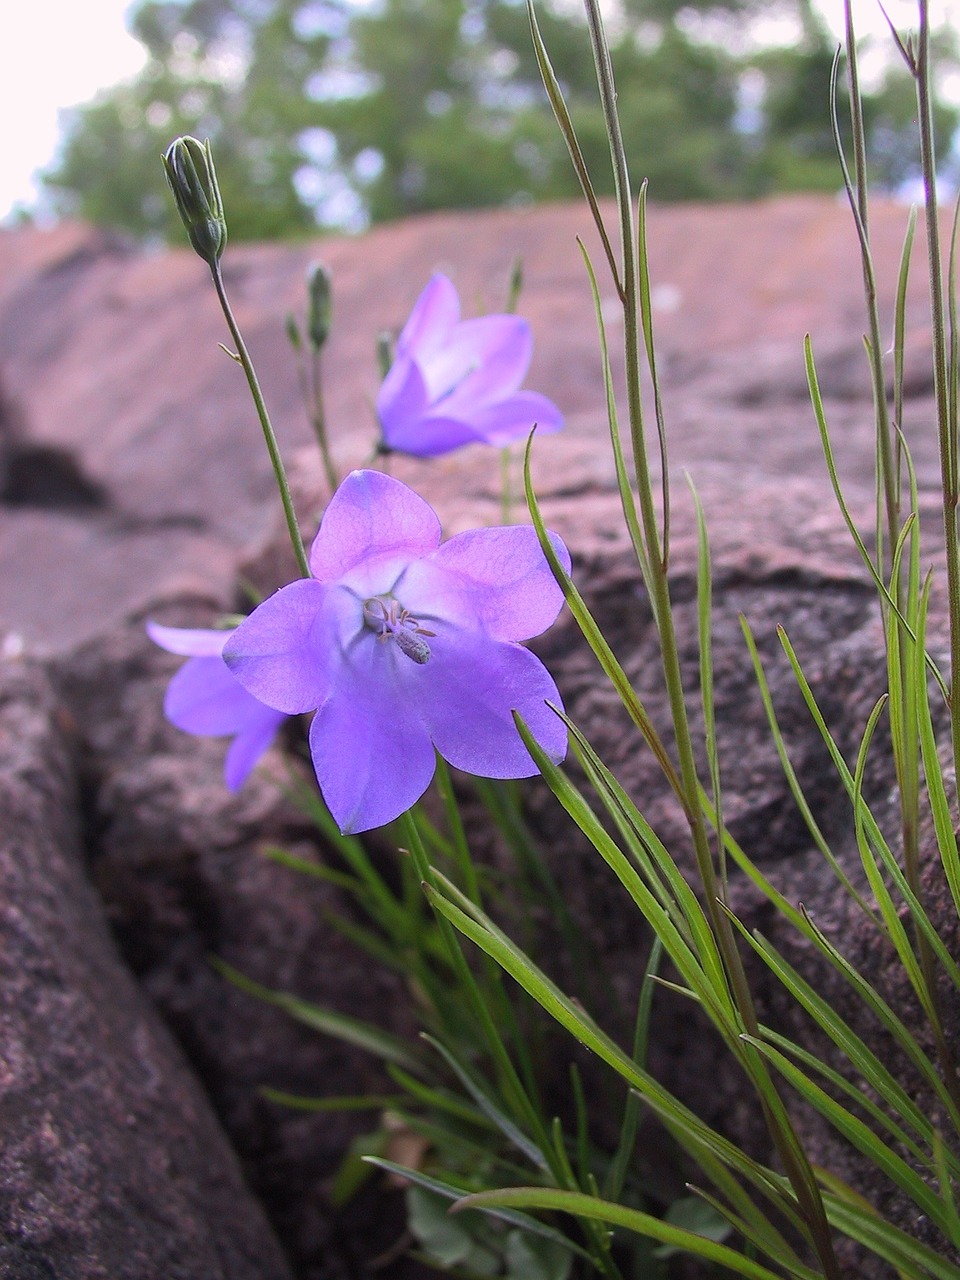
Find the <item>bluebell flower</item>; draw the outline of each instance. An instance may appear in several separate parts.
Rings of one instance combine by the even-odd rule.
[[[410,808],[428,787],[435,770],[435,751],[458,769],[489,778],[520,778],[538,772],[511,715],[516,709],[550,758],[559,762],[566,752],[566,726],[547,704],[562,706],[556,684],[538,658],[519,643],[552,625],[564,601],[532,526],[515,526],[464,531],[442,544],[439,519],[429,505],[402,482],[376,471],[354,471],[344,480],[328,505],[309,557],[313,577],[287,585],[259,605],[228,638],[222,654],[232,674],[251,695],[283,715],[316,710],[310,731],[310,749],[318,781],[327,806],[343,832],[359,832],[385,824]],[[560,538],[550,535],[560,561],[569,568],[569,556]]]
[[[225,759],[225,783],[232,791],[239,790],[260,758],[271,744],[286,715],[262,703],[241,685],[224,662],[221,651],[232,632],[225,630],[180,629],[147,622],[147,632],[155,644],[172,653],[188,656],[188,660],[172,678],[165,695],[164,712],[168,719],[181,730],[197,735],[233,737]]]
[[[502,446],[527,435],[536,423],[540,433],[560,429],[564,420],[556,405],[542,394],[520,390],[532,357],[532,338],[529,324],[519,316],[505,313],[461,321],[459,298],[451,281],[439,272],[427,283],[399,337],[395,359],[378,393],[377,410],[385,450],[432,457],[473,442]]]

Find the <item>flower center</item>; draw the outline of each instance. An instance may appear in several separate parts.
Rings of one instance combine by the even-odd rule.
[[[451,385],[445,390],[435,396],[431,403],[431,408],[435,408],[444,401],[451,397],[470,376],[477,371],[480,366],[479,361],[473,361],[467,368],[457,375]]]
[[[388,594],[369,598],[363,602],[364,624],[376,633],[379,640],[383,642],[393,638],[401,652],[419,665],[425,664],[431,656],[429,647],[421,637],[432,637],[437,634],[425,628],[392,596]]]

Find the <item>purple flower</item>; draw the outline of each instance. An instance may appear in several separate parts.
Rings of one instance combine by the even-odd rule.
[[[198,735],[234,737],[226,755],[225,784],[233,791],[239,790],[260,758],[270,745],[286,715],[261,702],[245,689],[231,673],[222,656],[223,646],[233,632],[222,630],[197,630],[172,628],[148,621],[147,630],[150,638],[164,650],[190,657],[172,679],[165,694],[164,711],[168,719],[181,730]]]
[[[354,471],[343,481],[329,504],[309,555],[313,577],[289,584],[262,603],[228,639],[223,655],[234,676],[257,698],[287,715],[318,709],[309,731],[313,762],[324,799],[342,832],[359,832],[385,824],[409,809],[427,788],[435,770],[435,749],[455,767],[487,778],[528,777],[538,771],[510,716],[517,709],[549,756],[558,762],[566,752],[566,728],[546,703],[561,705],[556,685],[537,657],[515,641],[539,634],[554,622],[563,599],[531,526],[469,530],[440,545],[441,527],[432,507],[401,482],[376,471]],[[559,537],[550,537],[566,567],[570,559]]]
[[[385,449],[421,456],[435,456],[473,442],[502,446],[528,433],[536,423],[542,432],[560,429],[564,419],[552,401],[537,393],[519,390],[532,357],[532,338],[528,322],[514,315],[502,314],[461,321],[459,299],[452,282],[443,274],[435,274],[422,292],[398,340],[396,358],[381,387],[376,404]]]

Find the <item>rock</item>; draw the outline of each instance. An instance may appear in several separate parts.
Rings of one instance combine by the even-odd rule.
[[[0,630],[17,632],[37,653],[68,650],[158,599],[227,594],[236,562],[263,542],[278,509],[269,465],[241,371],[217,346],[227,335],[205,267],[191,251],[144,252],[111,235],[65,225],[51,230],[0,231],[0,381],[21,418],[20,446],[70,472],[97,502],[57,501],[0,501]],[[650,206],[648,223],[654,308],[673,464],[693,468],[722,461],[775,475],[820,470],[800,351],[804,332],[816,337],[841,462],[862,466],[871,431],[858,398],[867,386],[859,335],[864,328],[855,237],[847,209],[823,197],[788,197],[742,206]],[[436,268],[452,273],[468,313],[502,308],[515,256],[525,261],[524,313],[534,326],[535,354],[529,384],[546,390],[568,415],[567,436],[580,442],[586,468],[576,485],[608,484],[601,375],[591,299],[575,239],[579,234],[599,264],[598,241],[584,207],[568,204],[532,209],[430,215],[354,237],[330,237],[312,245],[231,245],[223,261],[227,287],[257,365],[281,443],[288,450],[310,440],[284,324],[287,311],[304,312],[304,270],[319,255],[334,276],[334,326],[325,359],[327,411],[340,470],[367,460],[375,430],[370,406],[377,384],[375,334],[402,324],[422,284]],[[883,322],[888,331],[907,210],[893,202],[877,201],[871,223]],[[910,361],[909,431],[930,389],[921,356]],[[924,273],[912,272],[907,313],[913,331],[924,329]],[[617,378],[619,330],[611,286],[602,285]],[[917,466],[925,475],[937,458],[925,435],[916,438]],[[918,230],[917,262],[925,250]]]
[[[281,794],[291,778],[278,750],[236,796],[223,786],[223,743],[182,734],[163,719],[163,691],[179,661],[149,643],[141,621],[80,649],[59,667],[61,697],[85,732],[84,784],[90,828],[91,875],[107,907],[114,934],[137,980],[184,1048],[236,1147],[251,1186],[269,1209],[274,1228],[302,1277],[346,1280],[396,1241],[402,1230],[401,1204],[396,1193],[373,1206],[363,1197],[339,1213],[330,1202],[330,1182],[356,1132],[375,1127],[376,1118],[333,1112],[316,1115],[291,1109],[262,1097],[262,1086],[307,1097],[386,1092],[391,1087],[376,1059],[304,1026],[228,982],[210,961],[221,960],[255,982],[412,1036],[412,1015],[397,977],[373,966],[326,922],[329,912],[350,913],[337,890],[273,863],[263,851],[275,845],[315,860],[317,831]],[[210,600],[166,611],[163,620],[203,626],[218,609]]]
[[[302,1280],[339,1280],[358,1273],[400,1233],[397,1205],[379,1197],[340,1217],[331,1210],[328,1181],[356,1127],[344,1118],[284,1112],[258,1095],[262,1084],[311,1095],[383,1087],[370,1061],[317,1037],[222,982],[208,963],[212,952],[261,982],[408,1033],[411,1016],[399,989],[323,927],[323,912],[340,907],[330,886],[307,884],[262,857],[272,840],[310,851],[315,838],[259,775],[235,801],[221,789],[222,745],[180,736],[161,719],[162,688],[176,662],[143,639],[143,617],[201,625],[235,604],[237,572],[267,592],[294,575],[261,442],[240,373],[215,345],[224,332],[202,264],[190,253],[147,254],[78,228],[0,234],[0,373],[18,425],[0,441],[6,467],[0,511],[0,628],[8,650],[42,654],[80,738],[84,850],[125,959],[182,1044]],[[681,471],[690,470],[705,505],[713,546],[716,684],[727,822],[761,866],[896,993],[896,974],[826,873],[783,782],[744,649],[738,614],[748,616],[764,660],[791,757],[821,824],[853,875],[858,861],[847,810],[775,635],[785,625],[850,759],[882,682],[882,633],[872,591],[835,508],[805,387],[801,338],[811,330],[839,467],[854,511],[871,527],[873,427],[864,359],[858,259],[848,212],[831,200],[791,198],[745,206],[651,208],[648,231],[673,495],[671,578],[692,712],[697,714],[695,526]],[[469,311],[500,308],[514,256],[522,254],[537,352],[529,383],[555,398],[568,416],[564,433],[535,443],[533,471],[546,519],[571,545],[578,582],[658,725],[668,723],[649,608],[624,531],[606,434],[592,307],[573,238],[581,233],[598,259],[587,215],[579,206],[432,216],[313,246],[230,246],[226,279],[294,471],[304,530],[310,536],[326,498],[283,334],[284,313],[301,308],[303,268],[318,249],[334,273],[334,331],[325,361],[328,416],[341,471],[370,457],[375,332],[400,325],[430,270],[451,271]],[[647,942],[622,891],[540,786],[526,788],[531,821],[584,931],[600,939],[614,989],[601,1010],[612,1029],[628,1028]],[[686,867],[690,862],[682,819],[568,618],[537,642],[572,713]],[[685,1004],[657,995],[656,1069],[710,1120],[767,1157],[770,1149],[742,1083]],[[478,448],[430,462],[394,459],[394,471],[437,506],[448,532],[500,520],[498,459]],[[921,271],[913,271],[907,310],[911,329],[904,424],[928,513],[938,485]],[[906,210],[878,202],[871,225],[887,330]],[[755,891],[733,876],[735,909],[786,949],[796,945]],[[812,1153],[856,1182],[863,1172],[816,1119],[801,1118]],[[808,1035],[762,967],[750,969],[765,1016]],[[886,822],[893,777],[880,740],[866,790]],[[86,506],[45,499],[40,480],[54,472],[98,496]],[[478,817],[470,817],[477,854],[507,868],[506,855]],[[861,1016],[829,975],[818,975],[847,1017]],[[606,286],[603,309],[614,353],[621,335]],[[9,479],[19,460],[40,459],[28,483]],[[558,978],[574,987],[578,974],[551,952]]]
[[[0,1158],[0,1274],[16,1280],[147,1280],[160,1275],[181,1280],[288,1280],[291,1272],[259,1206],[246,1187],[234,1154],[178,1049],[119,957],[97,898],[83,874],[81,815],[67,743],[76,732],[41,672],[17,662],[0,663],[0,967],[0,1098],[4,1135]]]

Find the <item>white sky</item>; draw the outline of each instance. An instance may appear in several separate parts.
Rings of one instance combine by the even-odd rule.
[[[126,31],[123,18],[130,0],[6,0],[0,26],[0,221],[18,205],[33,205],[37,194],[36,173],[52,161],[58,143],[58,111],[91,99],[98,89],[134,75],[143,62],[142,48]],[[882,31],[882,20],[875,0],[855,0],[854,9],[859,31]],[[916,10],[912,0],[888,0],[887,10],[897,23],[914,24]],[[842,23],[842,0],[817,0],[831,27],[839,34]],[[931,9],[934,22],[948,16],[956,20],[959,0],[933,0]]]
[[[18,203],[32,204],[37,193],[33,179],[35,171],[46,166],[54,156],[58,135],[58,111],[88,100],[101,88],[135,74],[144,61],[142,47],[127,32],[122,18],[130,0],[7,0],[0,10],[0,219]]]

